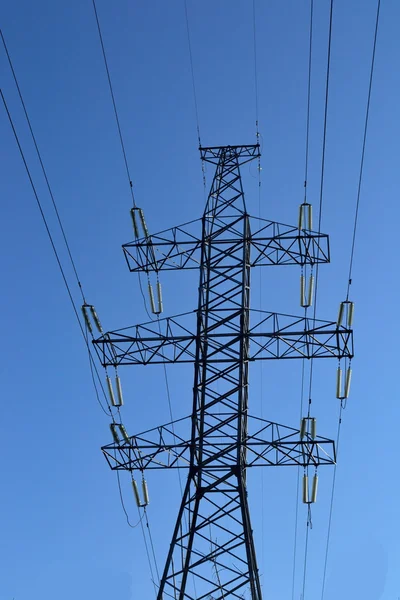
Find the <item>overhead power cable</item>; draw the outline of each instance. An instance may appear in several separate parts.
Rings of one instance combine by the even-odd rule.
[[[304,203],[307,199],[308,167],[309,157],[309,141],[310,119],[311,93],[311,84],[312,62],[312,53],[313,31],[313,0],[310,0],[310,14],[309,37],[308,67],[307,101],[306,126],[306,134],[305,157],[305,165],[304,188]]]
[[[185,18],[187,36],[189,57],[191,76],[192,87],[195,111],[196,125],[199,148],[202,146],[201,141],[200,126],[198,105],[197,92],[195,80],[194,66],[192,48],[190,29],[188,12],[187,1],[188,0],[184,0]],[[204,161],[201,161],[202,175],[203,183],[204,199],[206,200],[207,196],[206,185],[206,174],[205,165]]]
[[[361,193],[365,152],[368,128],[370,105],[373,81],[378,31],[379,27],[380,10],[381,0],[378,0],[375,22],[370,72],[368,90],[366,111],[363,136],[359,177],[358,182],[355,216],[350,257],[349,272],[347,288],[347,300],[349,297],[349,293],[352,280],[352,272],[356,238],[358,217]],[[325,553],[321,600],[325,599],[324,598],[328,558],[329,554],[333,509],[335,496],[335,492],[337,469],[337,461],[334,467],[334,471],[330,504],[327,539]],[[343,402],[341,402],[336,446],[338,456],[342,420]]]
[[[352,273],[354,257],[356,238],[361,191],[363,176],[363,172],[366,144],[369,118],[371,94],[372,89],[377,39],[379,22],[381,0],[378,0],[375,24],[373,46],[369,82],[366,112],[363,137],[361,159],[357,195],[355,215],[354,225],[350,257],[347,293],[347,298],[348,300],[350,288],[352,281]]]
[[[144,513],[142,513],[142,515],[136,524],[132,525],[129,518],[129,515],[126,509],[125,503],[123,497],[120,479],[119,471],[117,469],[116,471],[118,487],[121,505],[126,518],[127,523],[130,528],[134,529],[140,525],[144,517]]]
[[[193,59],[191,39],[188,14],[187,0],[184,0],[185,16],[186,26],[188,45],[191,75],[194,103],[196,120],[198,141],[200,148],[201,146],[201,140],[199,119],[199,115],[198,106],[196,85],[195,80]]]
[[[0,34],[8,61],[19,96],[35,148],[49,193],[62,235],[68,254],[83,300],[85,303],[85,298],[74,260],[70,248],[53,193],[49,181],[47,174],[37,142],[20,88],[6,42],[1,29],[0,30]]]
[[[137,208],[130,171],[128,163],[126,150],[120,122],[119,114],[115,98],[113,86],[110,72],[100,23],[95,0],[92,1],[94,12],[102,53],[109,88],[119,137],[126,173],[133,205],[133,208]],[[145,310],[150,320],[154,320],[149,312],[141,280],[140,273],[138,273],[138,278],[139,286],[144,305]]]
[[[35,187],[14,125],[3,94],[2,99],[29,179],[54,253],[64,281],[82,335],[88,352],[89,366],[96,399],[102,411],[114,421],[114,417],[96,364],[93,355],[89,342],[87,327],[83,328],[75,302],[65,273],[41,203]],[[83,303],[86,304],[86,300],[83,288],[62,221],[55,198],[34,131],[31,122],[14,67],[2,30],[0,30],[0,34],[10,68],[28,126],[45,181],[56,216],[57,220],[78,287],[82,297]],[[99,394],[98,385],[100,386],[107,409],[104,406]],[[120,492],[122,508],[126,514],[122,496],[121,490]],[[97,377],[98,383],[95,382]]]
[[[134,194],[132,181],[129,168],[122,130],[120,123],[119,115],[115,98],[104,42],[95,0],[92,1],[102,53],[111,97],[123,156],[127,176],[134,209],[137,207]],[[156,593],[156,584],[154,580],[154,575],[144,527],[141,519],[140,521],[141,528],[144,541],[151,579]],[[144,510],[147,531],[154,562],[156,573],[159,581],[159,574],[149,522],[148,516],[146,510]],[[143,299],[145,310],[150,319],[152,318],[148,310],[146,301],[140,276],[138,272],[138,279],[140,291]],[[167,396],[170,401],[168,386],[167,388]]]
[[[259,144],[259,110],[258,87],[258,79],[257,56],[257,49],[256,26],[256,0],[253,0],[252,10],[253,14],[253,36],[254,58],[254,71],[255,93],[255,101],[256,123],[256,140]]]
[[[84,330],[65,274],[49,227],[40,201],[33,182],[21,145],[3,94],[2,95],[3,102],[27,173],[37,202],[37,204],[60,269],[71,301],[72,302],[81,332],[88,350],[89,360],[93,382],[95,388],[97,400],[105,414],[109,416],[110,410],[110,406],[108,413],[104,408],[98,394],[93,372],[95,371],[106,402],[108,404],[107,396],[103,387],[97,367],[94,361],[91,349],[86,334]],[[40,150],[33,129],[11,57],[2,31],[0,29],[0,34],[8,61],[23,109],[24,113],[34,145],[45,181],[52,203],[67,251],[76,280],[79,289],[84,303],[86,302],[83,288],[66,234],[57,205],[44,164]]]
[[[102,382],[90,348],[88,337],[88,332],[84,330],[74,298],[59,255],[49,226],[39,197],[30,172],[23,150],[2,90],[0,90],[0,93],[17,145],[32,189],[54,254],[66,289],[77,321],[88,352],[90,371],[97,401],[101,407],[102,411],[114,421],[114,417]],[[100,398],[95,377],[95,372],[108,409],[107,411]],[[120,491],[121,504],[127,518],[128,524],[131,526],[123,500],[121,488]],[[83,293],[81,286],[81,292]]]
[[[121,129],[119,116],[115,99],[112,82],[109,69],[108,64],[103,38],[97,11],[96,4],[95,0],[92,0],[96,22],[105,66],[109,86],[116,122],[125,166],[128,179],[130,186],[130,190],[132,198],[133,206],[136,207],[132,181],[129,168],[126,151]]]
[[[330,74],[331,52],[332,33],[333,11],[334,1],[330,0],[330,7],[329,29],[328,40],[328,49],[326,74],[325,95],[324,118],[321,169],[319,203],[318,228],[319,235],[321,231],[322,212],[324,193],[325,172],[326,150],[327,126],[329,92]],[[315,290],[315,298],[313,315],[313,319],[315,322],[316,315],[317,303],[318,281],[319,264],[318,261],[316,267]],[[311,392],[312,377],[310,379],[310,390]]]
[[[324,562],[323,579],[322,585],[321,600],[323,600],[324,596],[326,579],[327,567],[328,560],[331,530],[335,492],[337,469],[337,461],[339,452],[339,448],[341,428],[342,420],[343,402],[341,400],[336,442],[336,460],[334,468],[332,487],[330,503],[329,517],[328,522],[328,528]]]
[[[313,34],[313,13],[314,5],[313,0],[310,0],[309,30],[308,41],[308,66],[307,89],[306,130],[305,150],[304,161],[304,204],[307,200],[308,166],[309,150],[310,109],[311,103],[311,86],[312,64]],[[295,596],[296,569],[298,538],[298,529],[299,509],[300,499],[299,495],[300,485],[300,466],[297,473],[296,492],[295,525],[294,526],[294,543],[293,558],[292,581],[292,600],[294,600]],[[300,404],[300,421],[303,417],[305,376],[305,358],[302,361],[301,381]],[[305,318],[307,314],[307,307],[304,311]],[[306,551],[307,553],[308,542],[306,545]]]
[[[327,58],[325,92],[323,134],[320,183],[319,202],[318,227],[318,235],[321,231],[322,213],[324,193],[326,153],[327,125],[328,115],[329,93],[331,55],[333,15],[334,1],[330,0],[329,23]],[[309,530],[311,527],[311,522],[310,507],[308,507],[306,538],[303,577],[303,600],[305,600],[305,595],[307,572],[307,560],[309,544],[308,545]],[[317,259],[316,269],[313,317],[313,321],[315,324],[317,305],[319,274],[319,264]],[[310,413],[312,401],[313,367],[313,358],[311,358],[310,363],[309,385],[308,406],[308,417],[310,417]],[[307,119],[309,128],[309,104],[307,110]],[[307,152],[307,169],[308,167],[308,150]],[[310,47],[312,47],[312,36],[310,42]],[[319,256],[319,247],[317,251],[317,256]],[[309,58],[309,63],[311,66],[311,58]],[[313,7],[311,5],[311,16]],[[311,90],[311,83],[309,83],[310,88]]]
[[[33,191],[40,214],[43,222],[64,283],[76,318],[83,338],[89,353],[91,363],[97,375],[99,383],[102,389],[104,396],[107,402],[107,397],[97,369],[92,356],[90,347],[82,324],[80,319],[78,310],[75,303],[70,286],[67,279],[66,275],[51,232],[40,200],[30,172],[22,147],[4,96],[2,90],[0,90],[0,94],[19,150],[31,187]],[[100,404],[107,415],[111,414],[111,408],[109,414],[104,408],[99,399]]]

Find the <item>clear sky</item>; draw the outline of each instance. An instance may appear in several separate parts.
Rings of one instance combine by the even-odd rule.
[[[2,359],[0,582],[1,600],[145,599],[154,597],[140,526],[129,530],[120,503],[116,478],[101,455],[100,446],[110,442],[109,421],[96,404],[86,352],[3,107],[0,116],[2,218],[0,235],[3,290],[0,299]],[[351,298],[356,302],[354,370],[351,396],[344,412],[325,599],[396,600],[400,595],[399,453],[398,300],[399,291],[398,210],[399,163],[400,5],[397,0],[382,1]],[[14,0],[0,8],[1,24],[88,300],[95,305],[106,330],[147,321],[136,275],[129,274],[119,246],[133,238],[129,214],[131,204],[91,1]],[[183,1],[97,2],[137,202],[144,210],[151,233],[200,217],[204,203]],[[334,10],[322,230],[330,234],[332,262],[320,269],[318,318],[335,320],[339,303],[345,297],[377,0],[336,0]],[[294,225],[303,195],[309,11],[307,0],[256,0],[259,120],[263,143],[261,217]],[[255,100],[252,2],[248,0],[188,1],[188,7],[201,136],[203,145],[246,144],[255,142]],[[250,502],[265,599],[291,600],[297,470],[268,470],[249,474]],[[250,412],[294,427],[298,426],[301,361],[284,361],[251,368]],[[162,367],[126,368],[121,372],[126,403],[124,421],[130,434],[170,421]],[[320,0],[315,5],[310,138],[309,199],[317,209],[319,198],[329,2]],[[180,498],[177,472],[152,471],[148,476],[151,503],[148,512],[159,570],[163,566]],[[1,85],[78,303],[78,295],[4,52],[0,49]],[[298,300],[299,269],[253,270],[253,307],[266,310],[302,315]],[[320,469],[320,488],[309,539],[306,600],[320,600],[333,469]],[[339,406],[335,396],[335,360],[315,362],[312,398],[319,434],[335,438]],[[197,275],[178,272],[162,278],[166,316],[196,308]],[[190,414],[193,372],[190,366],[173,365],[167,369],[175,418]],[[306,511],[300,504],[295,599],[301,598]],[[247,168],[242,172],[249,212],[258,217],[257,173]],[[132,524],[139,519],[127,476],[122,478],[124,497]]]

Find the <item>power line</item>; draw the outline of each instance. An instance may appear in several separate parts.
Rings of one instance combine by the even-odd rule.
[[[368,129],[370,104],[372,89],[375,60],[380,11],[381,0],[378,0],[374,31],[373,46],[368,91],[366,112],[363,137],[360,167],[354,224],[351,249],[347,290],[347,300],[349,297],[349,293],[352,280],[352,273],[356,236],[361,190],[366,143]],[[337,460],[334,467],[334,470],[328,525],[328,529],[325,556],[321,600],[323,600],[324,597],[330,541],[332,520],[335,492],[337,469]],[[343,403],[341,401],[336,446],[338,456],[342,419]]]
[[[185,16],[187,36],[189,53],[190,64],[192,85],[194,102],[196,121],[197,127],[198,143],[201,148],[201,141],[199,119],[199,114],[198,107],[197,94],[195,80],[193,59],[191,39],[189,23],[187,3],[187,0],[184,0]]]
[[[294,600],[295,596],[295,586],[296,566],[297,544],[298,521],[300,498],[299,499],[300,481],[300,467],[298,467],[297,472],[296,495],[296,500],[294,538],[293,562],[292,581],[292,600]],[[300,416],[299,420],[300,422],[303,415],[304,392],[305,374],[305,361],[303,358],[302,363],[301,388],[300,399]]]
[[[143,508],[144,512],[147,530],[148,530],[148,534],[153,558],[158,581],[160,581],[160,577],[156,558],[154,545],[152,536],[148,517],[146,507]]]
[[[126,509],[123,497],[120,479],[119,471],[117,470],[116,469],[117,480],[121,505],[126,518],[127,523],[130,528],[134,529],[139,526],[139,525],[142,521],[144,516],[144,512],[141,517],[135,525],[132,525],[130,521],[128,513]]]
[[[100,42],[107,78],[115,116],[125,167],[130,189],[134,209],[136,207],[136,203],[133,190],[133,186],[130,174],[125,146],[116,102],[114,94],[110,71],[108,65],[107,57],[95,0],[92,0],[97,27],[99,35]],[[146,553],[150,570],[151,579],[156,592],[156,586],[148,547],[142,520],[140,520],[141,527],[146,550]],[[147,512],[144,510],[146,524],[147,528],[157,576],[159,580],[158,570]],[[146,301],[140,276],[140,273],[138,273],[139,288],[143,299],[145,310],[151,320],[151,316],[148,311]],[[167,394],[169,399],[169,390],[167,386]],[[121,501],[123,502],[121,493]]]
[[[106,394],[101,381],[100,376],[92,355],[87,335],[82,326],[79,315],[73,300],[72,293],[67,283],[67,279],[62,267],[50,230],[32,180],[14,125],[3,94],[2,93],[3,102],[5,106],[13,132],[31,184],[48,235],[65,283],[70,299],[73,304],[78,323],[88,351],[90,369],[97,400],[103,412],[109,416],[111,409],[108,403]],[[79,289],[84,303],[86,303],[85,296],[82,285],[62,221],[44,164],[40,150],[37,142],[18,80],[14,66],[2,30],[0,30],[0,34],[8,61],[23,109],[24,113],[47,187],[62,235],[76,280]],[[95,371],[108,407],[108,412],[104,407],[100,399],[97,388],[93,371]]]
[[[361,160],[359,177],[357,195],[356,207],[354,225],[352,240],[349,270],[347,293],[347,298],[348,300],[350,288],[352,281],[352,272],[354,256],[356,238],[358,219],[361,191],[366,143],[369,119],[369,115],[371,95],[373,80],[378,29],[380,12],[380,7],[381,1],[378,0],[374,35],[373,48],[370,73],[368,93],[366,113],[363,138]]]
[[[320,191],[319,198],[318,232],[320,235],[321,229],[322,212],[324,185],[325,168],[326,148],[327,126],[329,91],[330,73],[331,51],[332,32],[333,14],[333,9],[334,1],[330,0],[330,16],[329,25],[328,44],[327,67],[326,74],[325,99],[323,133],[322,158],[321,163]],[[315,298],[313,316],[314,321],[316,317],[318,282],[319,264],[317,261],[316,269]],[[310,380],[310,394],[311,392],[312,377]]]
[[[330,540],[333,509],[334,502],[336,481],[337,467],[337,462],[339,450],[340,436],[342,420],[343,405],[341,401],[338,425],[336,444],[336,460],[334,468],[332,488],[329,514],[328,527],[327,540],[326,544],[324,566],[322,587],[321,600],[323,600],[324,596],[326,578],[328,557],[329,551]]]
[[[257,144],[259,141],[259,112],[258,89],[258,79],[257,58],[257,54],[256,31],[256,9],[255,0],[253,0],[253,35],[254,57],[254,70],[255,92],[255,100],[256,122],[256,132]]]
[[[331,54],[333,14],[334,1],[330,0],[330,7],[328,41],[325,92],[323,134],[320,186],[319,203],[318,226],[318,235],[321,231],[322,213],[324,191],[324,180],[325,172],[326,150],[327,126],[329,91]],[[305,552],[304,561],[303,584],[303,600],[305,600],[305,591],[307,572],[307,565],[308,543],[309,532],[310,510],[308,510]],[[316,316],[318,290],[319,274],[319,264],[317,259],[315,281],[314,305],[313,314],[313,321],[315,324]],[[313,358],[311,358],[310,363],[309,388],[308,405],[308,417],[310,416],[310,412],[312,401],[313,365]],[[319,247],[317,251],[317,256],[319,256]]]
[[[16,142],[32,189],[34,194],[39,211],[43,222],[64,283],[66,289],[85,344],[89,353],[90,362],[95,371],[105,399],[109,409],[109,413],[112,417],[112,412],[108,402],[106,394],[99,375],[98,370],[94,362],[88,340],[81,322],[74,298],[63,267],[52,235],[40,200],[30,172],[22,147],[4,96],[4,95],[1,89],[0,93],[14,136]],[[102,407],[104,412],[108,412]]]
[[[133,189],[132,181],[128,164],[126,151],[121,129],[119,116],[115,99],[112,82],[109,69],[108,64],[104,43],[96,6],[95,0],[92,0],[94,11],[103,57],[113,106],[122,152],[127,175],[130,186],[130,190],[133,204],[134,208],[136,205]]]
[[[93,386],[94,386],[96,398],[102,410],[106,415],[111,417],[114,423],[114,417],[110,406],[96,365],[93,358],[89,344],[87,330],[85,334],[74,299],[59,256],[45,215],[28,166],[10,113],[4,96],[2,90],[0,90],[1,97],[18,147],[40,212],[44,224],[66,288],[69,297],[88,352],[89,364]],[[98,380],[108,407],[108,412],[104,407],[101,401],[95,379],[94,372],[96,372]],[[126,516],[129,527],[137,527],[131,525],[124,503],[120,486],[119,490],[122,507]],[[78,282],[80,281],[74,268]],[[72,256],[69,251],[71,261],[73,262]],[[80,285],[81,292],[83,296],[82,286]],[[119,484],[119,475],[117,471],[118,477],[118,486]],[[45,169],[41,161],[42,169]],[[67,238],[65,242],[68,247]],[[30,126],[32,137],[33,132]],[[59,225],[62,227],[61,220]]]
[[[127,177],[134,209],[137,207],[133,189],[133,185],[129,168],[124,140],[122,133],[117,105],[116,103],[113,86],[110,72],[100,23],[95,0],[92,1],[94,12],[102,53],[105,68],[115,117],[120,143]],[[145,297],[140,276],[140,273],[138,273],[139,286],[143,300],[145,310],[149,318],[152,319],[152,318],[148,311]]]
[[[310,118],[311,90],[311,81],[312,59],[312,43],[313,39],[312,35],[313,31],[313,0],[310,0],[310,17],[309,40],[309,46],[308,69],[307,101],[306,131],[306,137],[305,160],[305,168],[304,185],[305,191],[304,200],[306,203],[307,193],[308,167],[309,151],[309,140]]]
[[[54,209],[57,217],[58,222],[69,257],[84,303],[85,302],[85,298],[80,280],[78,275],[77,270],[70,248],[58,209],[47,174],[36,139],[22,94],[7,45],[1,29],[0,30],[0,34],[8,61],[19,96],[35,148],[46,183],[52,203]]]
[[[196,125],[199,148],[201,148],[201,141],[200,126],[197,93],[195,79],[194,66],[192,48],[188,13],[187,0],[184,0],[185,17],[187,37],[188,45],[189,57],[193,95],[195,111]],[[205,165],[204,161],[201,161],[202,176],[203,182],[204,198],[205,200],[207,196],[206,187],[206,174]]]
[[[310,0],[309,34],[308,55],[308,72],[307,95],[306,126],[305,164],[304,187],[304,203],[307,199],[308,162],[309,152],[309,139],[310,117],[311,93],[312,56],[313,38],[313,0]],[[295,515],[294,538],[293,566],[292,577],[292,600],[294,600],[295,592],[296,561],[297,549],[297,541],[299,506],[300,469],[299,467],[297,472],[296,495],[296,504]],[[303,415],[304,392],[305,372],[305,358],[302,361],[301,387],[300,402],[300,421]],[[304,311],[305,317],[307,312],[307,307]]]
[[[28,166],[10,113],[4,96],[2,90],[0,90],[1,97],[23,162],[44,224],[48,236],[69,297],[88,352],[89,364],[93,386],[95,391],[96,398],[103,412],[115,422],[111,407],[109,403],[96,365],[91,351],[88,339],[88,332],[84,330],[82,325],[76,305],[58,253],[45,215]],[[136,527],[131,525],[124,503],[121,489],[119,483],[119,473],[118,475],[118,481],[121,504],[127,519],[128,525],[133,528]],[[104,407],[99,395],[94,373],[96,373],[98,381],[107,405],[108,411]],[[80,286],[81,291],[83,295],[82,285]],[[41,167],[44,169],[43,162]],[[79,279],[76,272],[78,282]],[[70,257],[72,262],[72,255]]]
[[[16,131],[10,120],[17,143],[27,171],[48,235],[65,283],[71,301],[88,351],[89,366],[96,399],[101,409],[106,416],[111,416],[114,423],[114,417],[104,389],[90,348],[87,329],[84,331],[79,318],[77,309],[72,296],[66,276],[61,265],[50,230],[37,194],[25,160],[22,153],[22,148],[16,135]],[[46,184],[62,235],[71,264],[84,304],[86,304],[86,300],[82,285],[72,253],[56,202],[38,144],[33,129],[11,57],[2,31],[0,28],[0,34],[8,61],[18,93],[23,110],[34,145]],[[104,406],[101,400],[96,382],[95,373],[96,373],[108,410]],[[119,487],[121,503],[127,519],[128,524],[132,527],[129,520],[122,497],[122,492]],[[9,120],[11,116],[6,106]],[[5,102],[4,96],[2,95],[4,104]]]

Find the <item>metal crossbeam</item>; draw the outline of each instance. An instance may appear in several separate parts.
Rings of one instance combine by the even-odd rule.
[[[319,436],[314,439],[307,432],[302,440],[298,430],[262,419],[248,416],[249,431],[254,429],[254,433],[249,433],[245,445],[247,452],[247,466],[288,466],[315,467],[335,464],[335,450],[333,440]],[[190,453],[192,440],[187,440],[177,433],[177,429],[181,430],[185,426],[189,430],[190,417],[149,430],[131,437],[129,442],[114,443],[104,446],[102,450],[112,470],[135,470],[173,468],[188,468],[190,464]],[[229,431],[229,423],[225,422],[223,413],[220,417],[220,428],[215,440],[211,439],[204,455],[214,460],[208,467],[205,458],[205,467],[208,472],[230,469],[236,464],[237,441],[233,431]],[[198,446],[202,443],[199,435],[194,442]],[[224,436],[220,431],[224,425]]]
[[[250,233],[254,225],[258,229],[250,235],[251,252],[250,259],[250,266],[312,265],[326,263],[330,261],[328,235],[302,230],[292,226],[257,218],[249,217]],[[199,219],[123,245],[124,254],[129,268],[131,272],[144,272],[165,270],[198,269],[200,264],[202,243],[201,234],[201,220]],[[221,253],[232,257],[235,248],[242,243],[239,229],[236,235],[220,235],[214,239],[214,245]],[[238,216],[236,226],[246,217],[242,214]],[[237,263],[233,261],[226,266],[233,267]]]
[[[312,358],[351,358],[353,354],[352,330],[344,326],[337,327],[337,323],[255,310],[257,321],[244,336],[251,341],[248,361],[258,360]],[[102,366],[141,365],[167,363],[187,363],[194,362],[196,358],[196,336],[192,331],[195,325],[196,313],[186,313],[176,317],[172,317],[107,333],[94,341]],[[209,353],[208,362],[227,363],[237,361],[239,356],[240,331],[233,320],[231,311],[228,313],[222,308],[209,316],[219,327],[209,331],[205,340],[214,351]]]

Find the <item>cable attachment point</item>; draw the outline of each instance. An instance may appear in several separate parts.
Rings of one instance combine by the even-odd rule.
[[[298,229],[301,230],[305,229],[312,230],[312,205],[306,202],[305,202],[299,206],[299,210]]]
[[[157,280],[157,310],[156,307],[153,288],[153,287],[149,280],[148,285],[148,287],[150,306],[153,314],[159,315],[163,312],[163,308],[162,293],[161,283]]]
[[[149,233],[145,219],[143,210],[137,207],[133,207],[130,211],[132,222],[135,238],[139,238],[141,237],[140,233],[139,222],[140,221],[141,226],[143,231],[144,237],[149,238]],[[139,215],[139,220],[138,219]]]
[[[92,324],[90,319],[90,314],[94,323],[100,334],[104,332],[103,331],[99,318],[93,305],[84,304],[81,308],[84,318],[87,327],[91,334],[93,334],[93,329]]]
[[[117,393],[117,400],[115,397],[113,386],[110,378],[107,374],[106,381],[110,400],[112,407],[120,407],[124,405],[123,399],[121,382],[119,377],[117,374],[115,379],[116,383]]]
[[[118,434],[118,430],[123,437],[126,442],[130,443],[130,439],[128,434],[123,424],[110,423],[110,428],[114,441],[116,444],[120,444],[121,440]]]
[[[340,327],[342,323],[344,315],[346,315],[346,323],[348,328],[352,328],[354,317],[354,302],[347,300],[340,303],[337,321],[337,326]]]
[[[314,275],[312,274],[310,275],[308,289],[306,290],[305,282],[305,278],[303,274],[301,274],[300,279],[300,305],[305,308],[309,308],[312,304],[314,292]]]
[[[307,434],[313,439],[317,438],[316,437],[316,419],[312,417],[305,417],[301,419],[300,428],[300,439],[303,439],[306,435]]]
[[[317,499],[318,483],[318,475],[316,474],[314,475],[312,483],[311,495],[310,497],[309,490],[309,478],[307,474],[304,474],[303,479],[303,503],[308,505],[315,503]]]
[[[348,367],[345,374],[344,390],[343,387],[343,369],[339,366],[337,370],[336,391],[336,397],[341,400],[345,400],[349,397],[351,381],[352,374],[352,370],[351,366]]]
[[[149,497],[147,483],[143,476],[142,481],[142,489],[144,501],[142,502],[140,497],[138,485],[135,479],[133,477],[132,480],[132,486],[135,499],[138,507],[146,507],[149,503]]]

